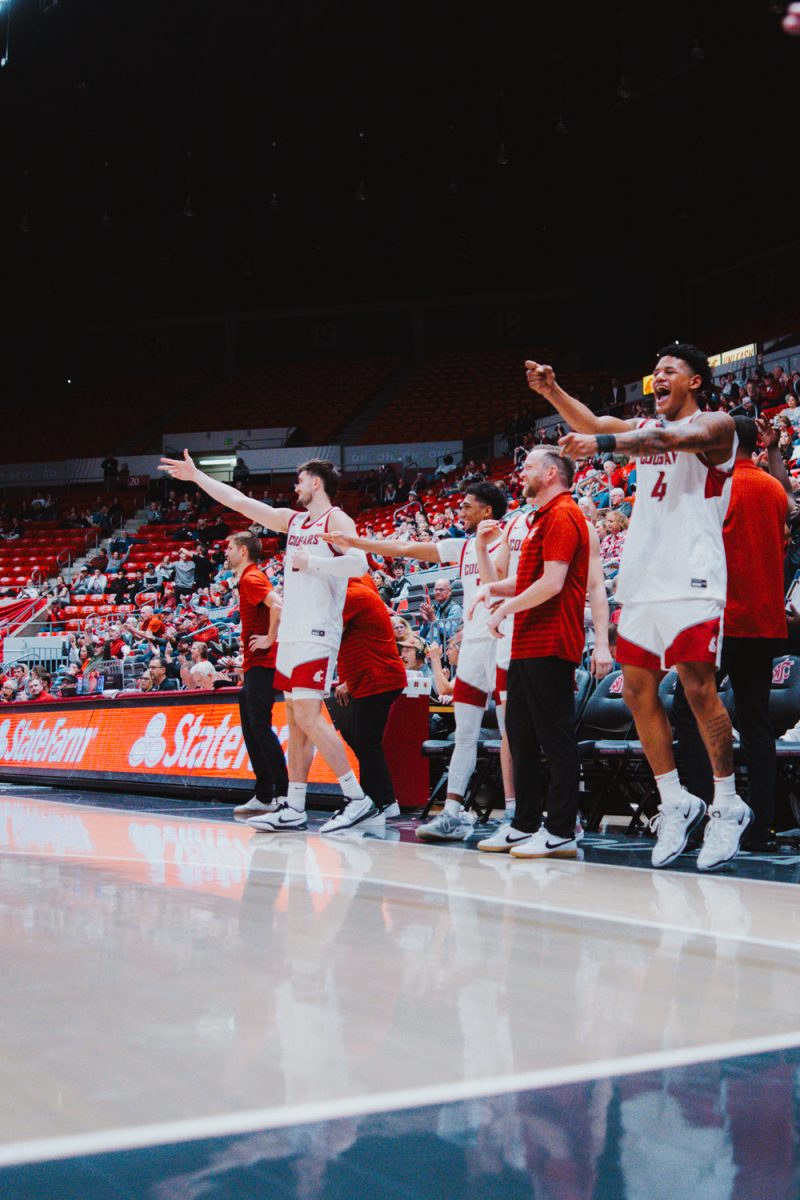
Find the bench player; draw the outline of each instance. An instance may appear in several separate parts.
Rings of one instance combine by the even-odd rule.
[[[338,470],[327,460],[310,460],[299,467],[295,493],[303,511],[270,507],[199,471],[186,450],[182,460],[162,459],[159,469],[176,478],[196,484],[213,499],[269,529],[286,535],[283,605],[274,686],[285,693],[289,730],[288,762],[289,784],[286,800],[275,811],[251,818],[247,823],[266,833],[306,829],[306,784],[316,747],[336,775],[344,795],[344,807],[320,828],[323,833],[384,821],[370,798],[366,797],[349,763],[343,741],[322,712],[323,700],[329,695],[342,634],[344,605],[348,579],[366,574],[367,559],[360,550],[333,547],[322,538],[325,533],[355,533],[354,521],[333,503],[339,484]]]
[[[551,367],[530,361],[525,364],[529,386],[544,396],[574,430],[559,441],[563,452],[578,459],[618,451],[637,460],[637,498],[621,560],[616,596],[622,605],[616,656],[623,667],[624,693],[657,784],[660,801],[652,865],[667,866],[684,851],[691,832],[707,813],[705,803],[682,788],[675,766],[670,725],[657,691],[665,670],[675,666],[698,725],[714,773],[714,796],[696,866],[710,871],[733,858],[754,815],[735,792],[731,721],[717,694],[715,674],[718,665],[727,580],[722,528],[729,501],[736,448],[735,425],[726,413],[701,412],[697,399],[712,384],[707,357],[691,344],[677,343],[660,350],[653,376],[655,417],[632,421],[598,416],[559,387]]]
[[[467,615],[480,580],[475,537],[444,539],[436,543],[418,543],[337,535],[330,538],[334,545],[353,547],[389,558],[410,557],[433,564],[457,563],[464,590],[464,628],[453,698],[456,725],[454,749],[449,768],[447,794],[443,811],[417,829],[416,836],[422,841],[465,840],[474,830],[473,821],[463,808],[463,800],[477,761],[477,747],[483,715],[495,686],[496,672],[496,641],[486,628],[489,612],[481,605],[472,616]],[[465,531],[473,536],[483,520],[499,521],[506,511],[506,497],[497,485],[481,481],[467,490],[461,506],[461,515]],[[489,556],[497,553],[504,539],[499,526],[485,547]]]

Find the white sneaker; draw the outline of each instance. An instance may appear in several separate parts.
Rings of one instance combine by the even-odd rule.
[[[707,808],[701,799],[683,789],[683,802],[677,805],[660,805],[657,814],[650,820],[650,827],[657,835],[656,843],[652,850],[651,863],[653,867],[662,867],[668,865],[684,852],[691,832],[702,821]]]
[[[247,825],[261,832],[276,833],[292,830],[298,830],[302,831],[307,829],[307,819],[305,810],[299,811],[291,807],[286,803],[282,803],[274,813],[252,817],[247,821]]]
[[[239,816],[251,817],[269,812],[276,812],[280,803],[277,799],[267,803],[263,802],[254,795],[246,803],[236,806],[233,810],[234,815]]]
[[[399,818],[401,815],[401,809],[396,799],[394,802],[388,805],[382,810],[382,814],[385,818],[390,819]]]
[[[320,827],[319,833],[333,833],[357,827],[361,829],[372,828],[385,825],[385,817],[367,795],[359,799],[350,800]]]
[[[581,822],[580,813],[576,818],[574,833],[575,840],[579,842],[583,839],[585,832]]]
[[[739,849],[742,836],[754,819],[753,811],[737,796],[735,805],[728,809],[723,810],[713,807],[709,809],[709,818],[704,834],[703,844],[698,855],[697,866],[700,871],[713,870],[734,858]]]
[[[510,849],[510,855],[515,858],[573,858],[577,857],[578,845],[574,836],[566,838],[551,834],[545,826],[541,826],[534,834],[529,835],[522,841]]]
[[[513,846],[529,839],[533,835],[515,830],[509,822],[502,822],[496,831],[488,837],[477,843],[477,850],[493,853],[509,853]]]
[[[474,831],[474,819],[463,810],[456,816],[452,816],[444,810],[431,820],[418,827],[416,831],[416,837],[421,841],[464,840]]]

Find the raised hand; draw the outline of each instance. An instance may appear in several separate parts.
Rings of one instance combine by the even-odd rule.
[[[188,449],[184,449],[183,458],[177,460],[163,457],[157,469],[177,479],[190,482],[195,482],[199,473],[198,469],[189,455]]]
[[[759,417],[755,420],[761,442],[765,449],[769,449],[779,444],[779,432],[771,423],[767,418]]]
[[[562,455],[566,455],[575,460],[590,457],[597,453],[597,440],[594,434],[570,433],[559,439],[558,445]]]
[[[545,396],[555,387],[555,377],[553,369],[550,365],[537,363],[531,360],[526,360],[525,365],[527,382],[530,389]]]
[[[499,521],[491,518],[482,520],[477,527],[476,535],[478,540],[485,544],[489,543],[501,526]]]

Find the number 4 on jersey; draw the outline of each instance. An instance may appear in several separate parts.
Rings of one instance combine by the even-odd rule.
[[[657,479],[652,489],[651,496],[661,502],[666,497],[667,486],[665,480],[665,472],[660,471]]]

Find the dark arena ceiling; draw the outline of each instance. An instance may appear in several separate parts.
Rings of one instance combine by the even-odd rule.
[[[0,71],[4,277],[20,321],[48,312],[69,320],[187,313],[571,286],[602,298],[601,312],[634,321],[643,303],[668,308],[682,279],[790,242],[796,231],[800,42],[781,33],[779,12],[766,0],[673,0],[669,3],[406,4],[402,6],[337,0],[226,0],[2,0],[0,39],[10,18],[8,61]]]

